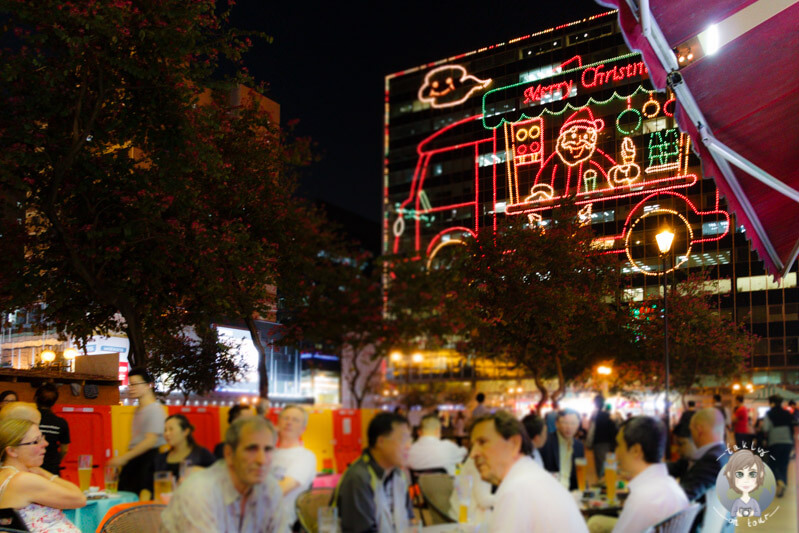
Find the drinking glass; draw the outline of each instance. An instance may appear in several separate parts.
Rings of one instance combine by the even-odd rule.
[[[616,498],[617,476],[617,464],[614,457],[613,459],[607,459],[605,463],[605,479],[608,501],[611,503],[615,502]]]
[[[586,480],[587,458],[575,458],[575,463],[576,473],[578,488],[581,493],[586,490]]]
[[[191,472],[191,469],[193,465],[192,461],[190,459],[186,459],[180,462],[179,470],[178,483],[182,483],[185,479]]]
[[[162,503],[162,495],[169,495],[173,492],[174,484],[172,473],[168,471],[156,471],[154,474],[154,499],[156,503]]]
[[[338,523],[337,508],[333,507],[319,507],[317,521],[318,529],[318,533],[337,533],[338,529]]]
[[[89,490],[91,481],[92,465],[92,455],[88,454],[84,455],[79,455],[78,460],[78,469],[79,487],[84,492]]]
[[[458,517],[458,522],[462,524],[469,522],[469,510],[471,499],[473,484],[473,476],[462,474],[456,477],[456,488],[459,502]]]
[[[120,471],[118,467],[110,466],[106,466],[104,470],[105,492],[112,494],[118,492],[118,479]]]

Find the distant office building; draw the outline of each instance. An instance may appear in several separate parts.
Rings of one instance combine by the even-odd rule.
[[[660,261],[651,242],[664,219],[676,229],[673,260],[668,269],[708,271],[720,296],[720,313],[744,322],[760,339],[750,362],[754,384],[799,382],[799,300],[795,267],[779,284],[772,282],[710,177],[704,177],[689,137],[676,129],[674,96],[653,91],[643,59],[625,46],[614,11],[521,37],[386,76],[383,253],[411,253],[432,267],[463,240],[491,236],[502,218],[514,217],[524,224],[547,224],[553,207],[564,197],[573,197],[598,236],[595,245],[606,253],[617,254],[629,279],[629,296],[632,301],[659,294]],[[403,377],[447,374],[464,378],[482,377],[475,364],[465,364],[450,353],[442,352],[426,360],[426,369],[404,372]]]

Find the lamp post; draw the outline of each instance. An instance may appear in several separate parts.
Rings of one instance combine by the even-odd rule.
[[[667,279],[667,260],[674,238],[674,234],[669,228],[665,228],[656,235],[657,244],[662,260],[662,266],[663,286],[664,294],[663,298],[664,302],[664,350],[665,372],[665,416],[667,435],[667,439],[670,432],[670,402],[669,398],[670,388],[670,373],[669,354],[668,331]]]

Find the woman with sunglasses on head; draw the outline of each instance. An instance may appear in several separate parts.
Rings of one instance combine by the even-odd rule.
[[[85,506],[86,498],[78,487],[41,468],[47,443],[38,426],[28,420],[14,419],[0,420],[0,457],[2,461],[0,468],[0,508],[12,508],[16,510],[29,530],[38,533],[80,533],[79,529],[67,519],[61,509],[72,509]]]

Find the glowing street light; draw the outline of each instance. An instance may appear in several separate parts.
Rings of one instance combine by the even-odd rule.
[[[674,238],[674,234],[669,228],[665,228],[656,235],[656,239],[662,260],[662,265],[664,309],[664,349],[665,371],[665,414],[667,435],[669,435],[670,425],[670,402],[669,400],[670,384],[669,350],[668,337],[668,316],[667,293],[667,266],[666,262],[670,252]]]
[[[54,361],[56,357],[56,355],[54,351],[48,349],[42,352],[41,352],[40,356],[41,360],[47,363],[50,363]]]
[[[597,373],[604,376],[608,376],[612,373],[612,369],[611,367],[602,365],[597,368]]]
[[[412,355],[412,362],[415,363],[419,363],[423,362],[424,358],[422,354],[422,353],[417,352]]]
[[[402,359],[402,353],[397,351],[391,353],[390,358],[391,361],[397,363],[395,362],[400,362]]]
[[[741,389],[741,385],[737,383],[735,383],[734,385],[733,383],[732,390],[735,391],[739,391]]]
[[[73,360],[78,356],[79,352],[74,348],[69,348],[63,351],[63,357],[67,360]]]
[[[660,253],[664,255],[670,251],[675,234],[669,230],[671,229],[666,228],[656,235],[656,239]]]

